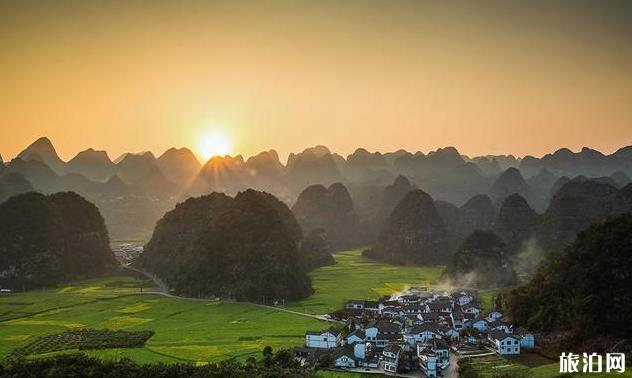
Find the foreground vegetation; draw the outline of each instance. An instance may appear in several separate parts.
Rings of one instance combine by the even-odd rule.
[[[21,358],[26,358],[32,355],[40,355],[57,351],[103,349],[118,348],[135,348],[144,346],[145,342],[155,333],[152,331],[132,331],[101,329],[80,329],[78,330],[68,330],[62,333],[56,334],[44,335],[34,338],[27,344],[22,347],[16,349],[8,356],[13,360]]]
[[[198,365],[189,363],[159,364],[139,364],[127,359],[104,361],[99,359],[78,354],[29,361],[25,360],[7,361],[0,364],[0,376],[7,377],[36,377],[40,376],[59,377],[166,377],[286,377],[312,376],[293,357],[291,350],[283,349],[273,353],[272,348],[268,347],[263,350],[261,359],[251,357],[243,363],[233,359],[228,359],[221,362]]]
[[[550,333],[555,332],[565,333],[559,345],[567,349],[599,351],[607,350],[619,340],[628,339],[632,333],[632,327],[625,314],[632,312],[630,297],[632,278],[629,271],[632,261],[629,247],[632,243],[632,215],[627,214],[604,222],[595,224],[579,234],[576,241],[562,252],[551,256],[548,263],[541,266],[532,281],[510,292],[506,297],[506,302],[508,311],[516,323],[533,330]]]

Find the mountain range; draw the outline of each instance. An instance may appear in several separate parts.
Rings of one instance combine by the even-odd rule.
[[[580,175],[606,182],[620,189],[628,183],[632,174],[632,146],[622,148],[609,156],[587,148],[575,153],[565,148],[539,158],[528,156],[521,159],[510,155],[468,157],[459,153],[455,147],[447,147],[426,153],[400,150],[388,153],[372,152],[360,148],[346,157],[332,152],[325,146],[316,146],[290,155],[284,165],[275,150],[265,151],[246,159],[241,156],[217,156],[202,164],[188,148],[170,148],[157,158],[152,152],[127,153],[112,161],[106,152],[88,148],[66,162],[59,157],[51,141],[44,137],[38,139],[10,161],[0,164],[0,200],[27,191],[34,190],[47,194],[63,191],[75,191],[97,205],[101,211],[114,239],[140,237],[147,238],[157,220],[177,203],[191,196],[198,196],[218,191],[233,195],[249,188],[270,192],[291,207],[306,187],[313,185],[328,186],[338,182],[344,184],[353,202],[354,210],[369,235],[376,233],[396,204],[409,189],[391,189],[392,193],[385,193],[385,188],[392,185],[398,176],[406,176],[406,182],[395,183],[396,187],[412,187],[423,190],[437,202],[438,211],[449,212],[446,202],[460,208],[477,195],[488,195],[497,213],[505,197],[518,192],[535,211],[544,212],[556,191],[564,184]]]

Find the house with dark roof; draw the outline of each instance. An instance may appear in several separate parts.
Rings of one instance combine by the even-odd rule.
[[[501,318],[503,316],[501,311],[497,309],[493,309],[488,313],[487,318],[488,322],[492,322],[496,320]]]
[[[454,328],[458,331],[464,328],[465,318],[463,312],[459,311],[453,311],[450,315],[452,326]]]
[[[432,302],[426,303],[426,311],[424,312],[435,312],[448,313],[452,312],[452,303],[448,301],[436,301]]]
[[[356,363],[356,359],[353,348],[347,347],[341,347],[334,356],[334,365],[339,368],[355,368],[357,364]]]
[[[416,303],[422,300],[421,299],[421,298],[415,295],[403,295],[398,298],[399,303],[406,304]]]
[[[479,314],[476,318],[471,321],[471,327],[474,328],[478,329],[479,331],[484,332],[487,330],[488,324],[489,323],[486,317],[483,317],[483,316]]]
[[[478,315],[481,311],[478,305],[472,302],[469,302],[465,304],[460,306],[462,311],[465,313],[468,313]]]
[[[382,306],[383,305],[379,302],[375,301],[364,301],[363,308],[364,306],[364,311],[366,311],[376,313],[380,313]]]
[[[346,302],[345,307],[346,309],[359,310],[363,310],[364,308],[364,300],[350,300]]]
[[[438,358],[434,352],[428,347],[424,347],[417,352],[419,359],[419,366],[422,371],[426,377],[437,377],[439,371],[437,363]]]
[[[364,330],[359,329],[350,333],[346,338],[346,344],[351,345],[357,343],[362,343],[365,341],[366,337]]]
[[[440,326],[435,323],[423,323],[419,325],[414,325],[406,332],[405,336],[406,342],[413,346],[419,342],[424,342],[430,339],[443,337],[443,333]]]
[[[385,347],[382,353],[384,364],[384,370],[388,372],[392,372],[393,373],[397,371],[398,364],[401,351],[401,347],[396,344],[392,344]]]
[[[513,325],[510,323],[501,319],[496,320],[488,323],[488,330],[496,330],[498,329],[504,331],[505,333],[512,334],[513,332]]]
[[[488,338],[494,347],[496,351],[500,355],[511,355],[520,354],[520,342],[519,338],[513,335],[505,333],[504,331],[496,329],[498,330],[493,330],[488,333]]]

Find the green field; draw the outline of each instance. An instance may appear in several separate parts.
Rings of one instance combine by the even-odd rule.
[[[192,361],[196,362],[215,361],[230,357],[244,358],[259,353],[267,344],[275,348],[298,346],[303,343],[305,331],[326,328],[328,324],[318,320],[277,310],[258,307],[246,304],[234,304],[171,298],[162,296],[141,294],[139,286],[147,287],[149,282],[130,276],[115,276],[83,281],[53,289],[40,290],[0,297],[0,357],[6,356],[15,348],[25,345],[36,336],[63,332],[68,329],[87,328],[125,330],[153,330],[156,334],[141,348],[124,348],[87,351],[87,354],[104,358],[128,357],[143,362]],[[323,314],[341,308],[347,299],[374,299],[401,291],[410,286],[435,286],[443,266],[411,267],[399,267],[376,262],[363,258],[359,250],[335,253],[336,264],[318,269],[310,273],[316,293],[302,301],[286,305],[288,309],[313,314]],[[481,296],[489,304],[494,293],[488,292]]]
[[[287,306],[298,311],[315,314],[324,314],[342,308],[346,300],[353,299],[376,299],[384,295],[390,295],[404,290],[409,286],[428,286],[435,285],[444,267],[440,266],[409,267],[395,266],[377,262],[362,257],[360,250],[334,253],[336,264],[320,268],[309,274],[316,293],[305,300]]]
[[[108,358],[127,356],[142,362],[169,361],[214,361],[230,357],[245,357],[258,353],[267,345],[277,348],[303,344],[305,330],[325,328],[327,323],[305,317],[244,304],[229,304],[168,298],[156,295],[139,295],[138,279],[126,275],[82,282],[53,290],[35,291],[9,296],[0,297],[0,356],[6,356],[13,348],[25,345],[32,336],[62,332],[67,329],[88,327],[133,330],[155,330],[155,335],[149,339],[144,348],[122,349],[108,349],[88,352],[88,354]]]
[[[130,357],[141,362],[170,361],[214,361],[230,357],[244,358],[258,353],[267,345],[277,348],[303,344],[305,330],[327,328],[326,323],[306,317],[244,304],[234,304],[188,300],[141,294],[139,286],[148,287],[147,282],[131,276],[116,276],[83,281],[54,289],[40,290],[0,297],[0,356],[5,356],[15,348],[24,345],[38,335],[59,333],[72,328],[103,328],[133,330],[152,330],[156,332],[143,348],[90,350],[87,354],[105,358]],[[360,256],[360,250],[335,254],[337,265],[319,269],[311,273],[316,293],[306,300],[288,305],[290,309],[312,313],[325,313],[340,308],[346,298],[375,298],[402,290],[409,285],[429,285],[435,283],[441,271],[442,267],[396,267],[369,261]]]

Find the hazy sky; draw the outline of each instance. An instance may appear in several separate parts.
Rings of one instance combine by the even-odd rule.
[[[320,143],[346,155],[357,147],[385,151],[400,149],[426,151],[451,144],[468,155],[505,153],[540,155],[563,146],[577,149],[585,145],[609,152],[632,142],[632,1],[472,1],[233,1],[57,1],[0,0],[0,152],[6,161],[39,136],[50,136],[64,160],[89,147],[107,150],[112,158],[125,151],[151,150],[159,154],[171,146],[195,148],[202,136],[219,128],[233,140],[233,152],[248,155],[273,147],[283,155]]]

